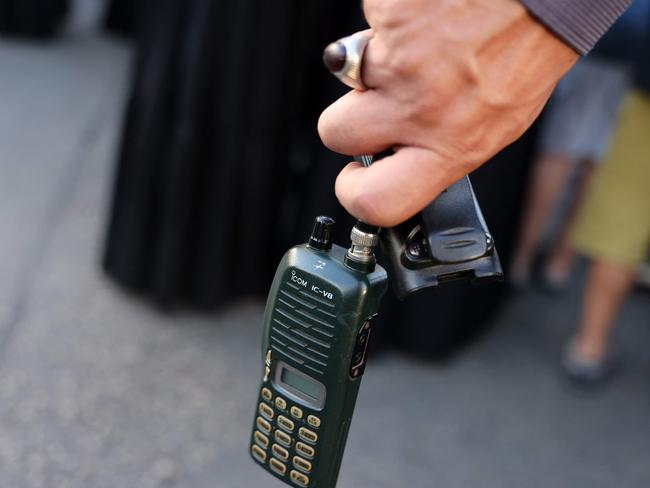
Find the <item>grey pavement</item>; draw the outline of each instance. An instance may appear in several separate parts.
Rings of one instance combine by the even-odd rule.
[[[127,45],[78,31],[49,46],[0,41],[0,487],[18,488],[208,488],[283,487],[248,460],[247,445],[260,373],[259,345],[263,304],[253,301],[239,301],[215,316],[183,312],[164,314],[119,290],[101,274],[99,263],[121,114],[125,97],[130,54]],[[387,354],[368,365],[338,486],[362,488],[587,487],[650,487],[650,302],[647,295],[632,296],[621,317],[615,340],[624,359],[619,375],[607,390],[593,395],[576,395],[558,376],[556,360],[576,312],[577,288],[561,298],[528,293],[506,308],[493,332],[446,367],[436,367],[395,354]]]

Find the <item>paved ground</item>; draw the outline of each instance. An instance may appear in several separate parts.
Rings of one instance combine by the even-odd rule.
[[[209,488],[280,487],[247,458],[247,442],[259,371],[258,349],[262,306],[258,303],[239,302],[218,316],[163,315],[120,292],[100,274],[98,262],[129,55],[125,45],[77,33],[54,45],[44,46],[0,42],[0,328],[0,486],[15,488]],[[625,360],[620,376],[608,391],[587,398],[574,395],[558,378],[554,362],[575,308],[574,292],[560,300],[532,294],[517,299],[506,311],[494,333],[450,366],[439,369],[392,354],[368,367],[340,479],[340,487],[374,488],[549,487],[608,487],[645,488],[650,486],[650,340],[648,295],[635,295],[626,308],[617,337]]]

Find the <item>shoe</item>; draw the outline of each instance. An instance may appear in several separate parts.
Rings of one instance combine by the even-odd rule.
[[[556,295],[564,293],[568,288],[570,280],[570,272],[556,272],[548,270],[545,270],[539,280],[539,288],[546,293]]]
[[[637,281],[638,285],[647,289],[650,290],[650,261],[641,266],[638,276]]]
[[[613,362],[609,354],[600,360],[595,360],[582,357],[575,353],[570,345],[566,347],[562,360],[562,368],[569,379],[578,386],[589,388],[597,387],[605,383],[611,376],[613,369]]]

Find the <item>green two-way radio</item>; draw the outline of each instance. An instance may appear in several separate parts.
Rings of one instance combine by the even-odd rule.
[[[287,252],[277,270],[266,304],[262,352],[263,373],[250,445],[250,452],[255,461],[281,480],[299,487],[328,488],[335,487],[356,400],[367,357],[367,348],[372,324],[388,282],[387,272],[376,263],[375,250],[380,240],[380,229],[358,221],[351,231],[351,247],[347,250],[332,243],[332,219],[318,216],[307,244],[294,247]],[[394,291],[399,298],[451,280],[466,279],[476,282],[487,282],[501,279],[503,275],[492,237],[488,229],[468,178],[463,178],[444,192],[417,215],[399,226],[381,231],[381,248],[389,264]],[[366,156],[358,158],[366,167],[373,163],[373,157]]]
[[[281,480],[299,487],[335,487],[361,379],[365,368],[367,348],[373,320],[388,283],[387,272],[375,262],[374,249],[378,242],[378,229],[359,222],[352,230],[350,250],[332,244],[333,219],[317,217],[308,243],[294,247],[286,253],[277,270],[266,305],[262,353],[263,373],[250,444],[250,452],[254,460]]]
[[[265,309],[262,355],[263,377],[259,392],[250,444],[250,452],[254,460],[279,479],[298,487],[327,488],[335,487],[360,384],[367,358],[367,348],[373,321],[388,283],[387,272],[376,263],[375,250],[380,241],[380,228],[359,222],[352,228],[350,249],[345,249],[332,243],[333,219],[318,216],[307,244],[295,246],[285,254],[276,272]],[[399,298],[451,280],[466,279],[476,282],[494,281],[503,277],[498,256],[468,179],[464,178],[453,185],[419,214],[398,227],[381,230],[381,249],[389,264],[394,291]],[[363,164],[370,165],[373,158],[363,157]]]
[[[397,227],[381,230],[358,221],[351,231],[352,246],[347,250],[332,243],[333,219],[317,217],[308,244],[295,246],[286,253],[276,272],[265,309],[262,355],[262,376],[249,448],[253,459],[276,477],[294,486],[313,488],[335,488],[354,408],[367,358],[367,350],[372,324],[388,282],[387,272],[375,262],[375,249],[381,239],[381,250],[388,265],[394,291],[399,298],[451,280],[466,279],[477,282],[498,280],[503,276],[493,239],[486,225],[468,177],[451,186],[417,215]],[[348,44],[337,42],[325,49],[325,65],[343,82],[360,78],[363,51],[368,40],[368,32],[347,38]],[[358,157],[358,161],[367,166],[383,155]],[[363,89],[363,85],[352,83],[350,87]]]

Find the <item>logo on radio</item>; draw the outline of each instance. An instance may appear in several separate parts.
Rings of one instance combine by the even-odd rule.
[[[301,286],[306,287],[308,283],[307,282],[306,280],[296,275],[296,271],[292,270],[291,275],[291,281],[296,283]]]
[[[310,285],[307,280],[297,275],[295,270],[292,270],[290,280],[300,286],[307,288],[309,284],[312,292],[325,298],[329,300],[334,300],[334,293],[323,289],[316,285]]]

